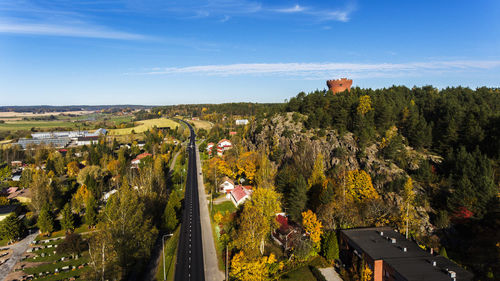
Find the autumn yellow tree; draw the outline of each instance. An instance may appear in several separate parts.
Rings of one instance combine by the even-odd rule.
[[[260,153],[258,168],[258,169],[255,176],[255,182],[258,187],[267,188],[273,188],[273,181],[277,171],[276,169],[272,164],[269,159],[266,152],[263,149]]]
[[[407,239],[409,234],[417,230],[420,223],[415,207],[415,195],[412,177],[408,177],[405,183],[403,188],[402,199],[402,203],[400,206],[400,212],[399,229],[405,232]]]
[[[240,155],[238,159],[236,164],[237,172],[237,176],[239,177],[243,177],[251,183],[254,181],[257,169],[258,154],[257,153],[253,151],[248,151],[250,152],[245,152]]]
[[[277,263],[275,256],[271,253],[268,257],[266,256],[261,257],[257,258],[250,258],[245,255],[243,251],[241,251],[234,255],[231,261],[231,270],[230,275],[238,280],[245,281],[257,281],[274,280],[274,276],[277,272],[279,270],[283,268],[282,263]]]
[[[86,207],[85,204],[90,194],[85,184],[82,184],[74,195],[71,201],[72,209],[78,214]]]
[[[373,186],[372,181],[370,175],[363,170],[355,170],[351,171],[348,171],[346,177],[346,200],[349,202],[361,202],[367,199],[375,199],[379,198],[379,195]]]
[[[315,185],[319,185],[324,186],[326,183],[326,178],[324,172],[324,159],[323,154],[319,153],[315,160],[312,173],[311,176],[308,181],[308,188],[310,188]]]
[[[370,281],[372,280],[373,272],[368,266],[368,265],[365,264],[362,271],[362,276],[361,280],[364,281]]]
[[[67,173],[68,177],[76,177],[78,174],[80,170],[79,167],[78,162],[74,161],[67,163]]]
[[[371,99],[369,95],[364,95],[359,98],[359,103],[357,107],[357,113],[361,115],[365,115],[367,113],[371,110],[372,110],[371,103]]]
[[[243,250],[250,256],[256,256],[260,252],[261,256],[264,251],[265,242],[271,233],[271,231],[277,227],[277,222],[275,219],[275,215],[281,211],[280,202],[280,195],[272,188],[257,188],[252,195],[252,199],[244,204],[243,211],[239,219],[239,228],[234,239],[234,245]]]
[[[317,218],[316,214],[310,210],[307,211],[302,213],[302,224],[306,232],[308,233],[311,240],[314,244],[315,248],[319,249],[321,238],[322,233],[323,235],[323,229],[322,231],[323,226],[321,222]]]

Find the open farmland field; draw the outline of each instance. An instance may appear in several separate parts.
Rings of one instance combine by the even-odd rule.
[[[34,127],[34,128],[47,129],[60,127],[77,129],[77,123],[65,121],[8,121],[0,124],[0,131],[10,131],[29,130]]]
[[[192,123],[196,129],[204,129],[208,131],[212,128],[213,124],[211,122],[203,120],[196,120],[184,119],[188,122]]]
[[[114,129],[110,130],[110,135],[123,135],[132,134],[132,130],[136,133],[141,133],[146,131],[155,126],[160,127],[169,127],[173,129],[180,125],[176,122],[170,119],[164,118],[157,118],[155,119],[151,119],[138,121],[139,125],[134,127],[128,128],[118,129]]]

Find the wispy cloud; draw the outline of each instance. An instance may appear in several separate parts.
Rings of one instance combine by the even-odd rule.
[[[276,12],[285,13],[295,13],[302,12],[306,10],[305,8],[297,4],[295,6],[288,8],[284,8],[276,9]]]
[[[391,63],[365,64],[357,63],[264,63],[242,64],[214,65],[206,65],[178,67],[155,68],[150,71],[134,74],[149,75],[164,75],[189,74],[215,76],[254,75],[281,75],[294,76],[306,78],[322,78],[329,77],[333,75],[347,75],[357,77],[396,77],[412,75],[420,75],[425,72],[429,73],[457,71],[471,71],[479,69],[490,69],[500,67],[500,61],[471,61],[463,60],[461,61],[435,61],[425,62]]]
[[[87,25],[60,25],[40,23],[5,22],[0,21],[0,33],[22,34],[41,35],[60,36],[93,38],[127,40],[136,40],[145,39],[149,37],[138,34],[124,32],[112,30],[97,26]]]

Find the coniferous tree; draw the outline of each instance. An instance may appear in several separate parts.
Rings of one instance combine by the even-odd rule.
[[[331,263],[339,259],[339,248],[338,243],[337,236],[335,231],[331,231],[327,233],[326,234],[324,238],[323,238],[321,250],[322,250],[322,254],[325,258],[325,259]]]
[[[307,185],[305,180],[303,176],[299,175],[295,182],[292,186],[291,191],[288,197],[288,213],[294,222],[299,222],[301,219],[301,213],[305,210],[307,202]]]
[[[62,229],[66,231],[66,232],[70,232],[74,230],[75,226],[74,225],[74,216],[69,203],[66,203],[62,211],[61,210],[62,215],[61,224]]]
[[[38,215],[37,225],[40,230],[42,234],[50,234],[54,229],[54,221],[51,213],[50,212],[48,205],[44,205],[41,210],[39,216]]]

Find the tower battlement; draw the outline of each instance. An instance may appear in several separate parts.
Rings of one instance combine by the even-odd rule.
[[[350,79],[344,78],[340,78],[342,79],[333,80],[329,80],[326,82],[328,87],[333,93],[334,94],[345,91],[346,90],[350,91],[352,84],[353,81]]]

